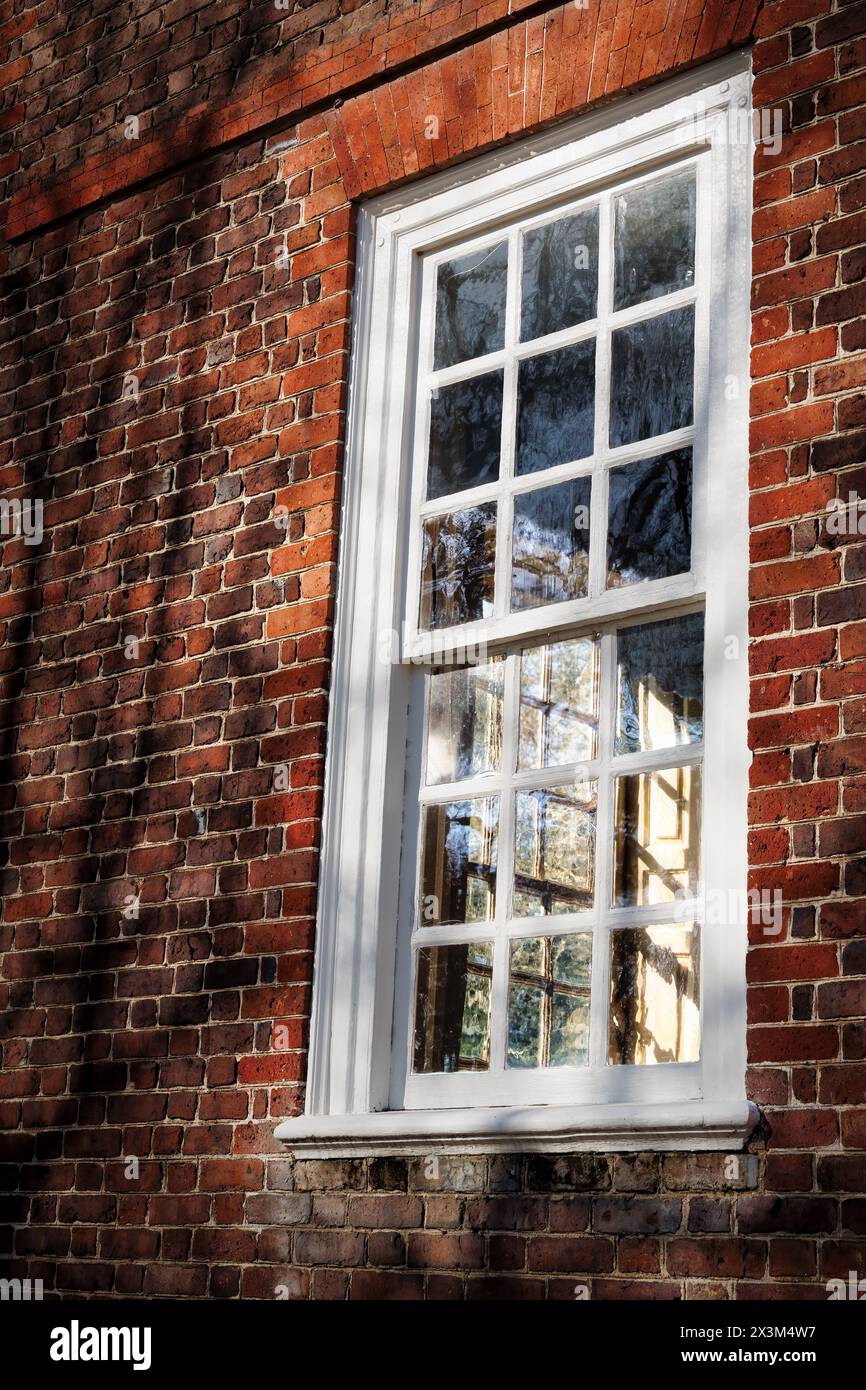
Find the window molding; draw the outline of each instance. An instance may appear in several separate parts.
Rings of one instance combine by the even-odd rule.
[[[739,642],[739,661],[720,661],[718,688],[705,691],[716,732],[704,751],[708,783],[726,788],[704,830],[704,881],[745,892],[748,684],[746,671],[748,552],[747,506],[751,144],[725,138],[738,114],[750,109],[750,74],[745,57],[736,54],[632,98],[368,203],[359,212],[356,297],[314,979],[305,1115],[281,1122],[275,1134],[298,1152],[321,1157],[354,1154],[599,1149],[739,1148],[754,1128],[758,1111],[745,1100],[745,921],[702,931],[702,974],[716,983],[703,997],[701,1063],[677,1066],[677,1084],[644,1103],[541,1104],[473,1109],[389,1110],[407,716],[412,666],[439,637],[405,630],[405,531],[411,485],[407,395],[411,390],[417,299],[416,252],[434,250],[474,226],[488,228],[532,203],[536,187],[544,203],[697,154],[709,157],[714,203],[727,209],[726,235],[714,238],[712,274],[713,316],[705,371],[718,405],[709,415],[708,457],[725,460],[725,471],[708,469],[703,482],[727,520],[724,539],[707,537],[715,598],[707,599],[705,643],[719,654],[731,636]],[[630,616],[657,612],[666,581],[652,581],[630,609]],[[382,658],[382,633],[400,632],[402,664]],[[718,406],[731,375],[741,378],[740,398]],[[603,597],[586,618],[612,616]],[[470,641],[473,633],[454,628],[448,637]],[[523,615],[515,613],[510,635],[520,635]]]
[[[758,1108],[748,1103],[713,1106],[698,1101],[662,1106],[543,1106],[395,1111],[353,1115],[306,1116],[282,1122],[276,1131],[299,1155],[308,1158],[490,1153],[612,1151],[741,1150],[758,1122]]]

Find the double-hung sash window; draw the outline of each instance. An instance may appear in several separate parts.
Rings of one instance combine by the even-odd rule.
[[[746,847],[746,436],[750,81],[740,62],[730,61],[657,92],[362,209],[355,339],[307,1111],[277,1130],[300,1150],[322,1154],[494,1149],[740,1145],[754,1118],[743,1094]]]

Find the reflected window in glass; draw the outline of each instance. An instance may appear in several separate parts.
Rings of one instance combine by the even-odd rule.
[[[598,265],[598,208],[592,207],[569,217],[561,218],[524,232],[523,241],[521,338],[525,341],[544,336],[592,319],[596,316]]]
[[[436,327],[434,357],[434,369],[439,369],[502,349],[504,332],[508,243],[502,243],[441,264],[438,269],[436,295]]]

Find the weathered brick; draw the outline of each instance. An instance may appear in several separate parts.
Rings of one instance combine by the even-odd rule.
[[[672,1199],[660,1199],[608,1197],[601,1199],[596,1199],[593,1204],[592,1227],[598,1232],[621,1234],[670,1234],[679,1228],[682,1218],[682,1202]]]

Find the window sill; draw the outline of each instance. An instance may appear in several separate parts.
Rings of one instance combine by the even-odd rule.
[[[510,1108],[391,1111],[340,1116],[306,1115],[282,1121],[274,1133],[297,1156],[308,1158],[447,1154],[488,1154],[493,1153],[664,1150],[711,1150],[734,1151],[743,1149],[760,1117],[756,1106],[743,1100],[725,1105],[692,1101],[670,1105],[572,1107],[568,1106]]]

